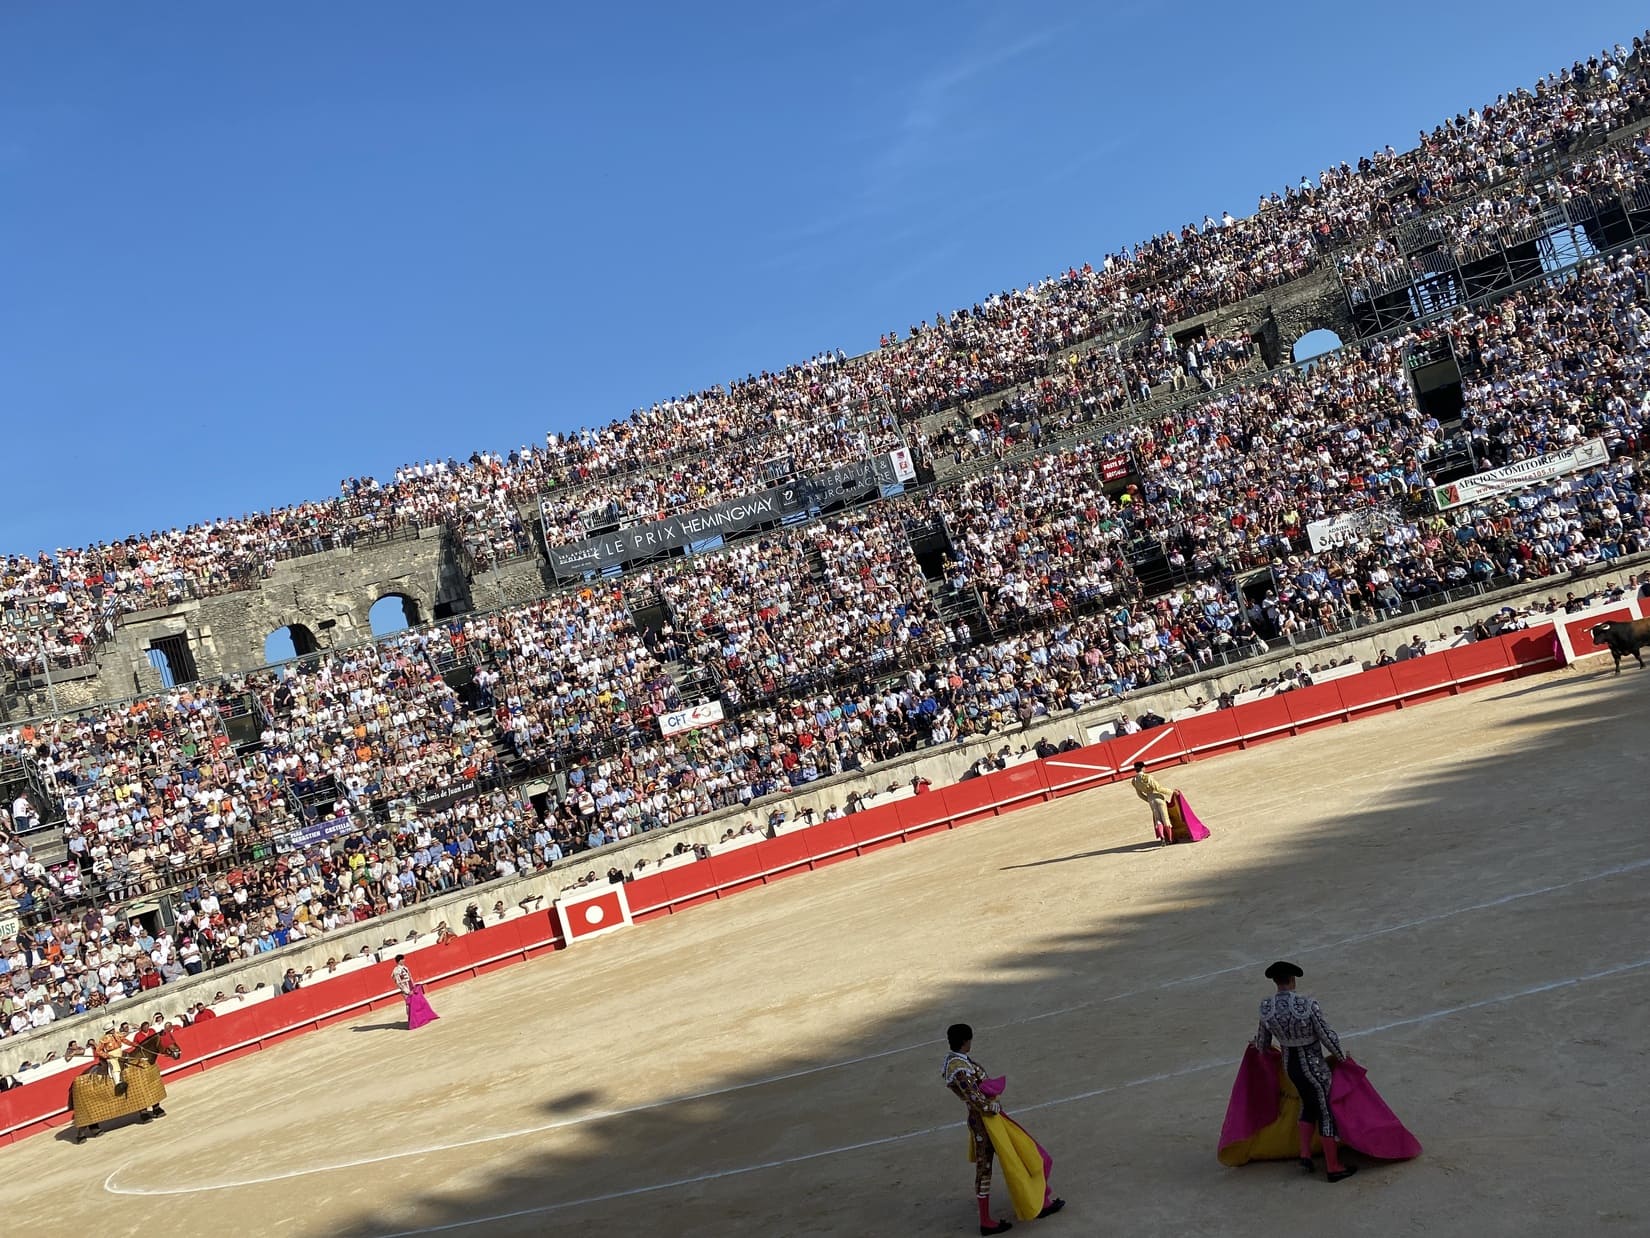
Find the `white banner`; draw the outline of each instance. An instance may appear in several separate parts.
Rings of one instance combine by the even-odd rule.
[[[1366,512],[1349,512],[1336,517],[1309,522],[1307,528],[1310,548],[1315,554],[1327,548],[1337,548],[1356,544],[1365,538]]]
[[[0,940],[8,940],[16,937],[21,927],[19,917],[9,910],[0,912]]]
[[[1472,475],[1432,489],[1433,500],[1439,511],[1508,493],[1574,472],[1604,466],[1609,460],[1608,450],[1602,438],[1593,438],[1571,447],[1489,471]]]
[[[916,476],[916,470],[909,449],[903,446],[892,451],[889,456],[896,477],[901,483],[913,480]]]
[[[723,720],[724,716],[722,705],[718,700],[659,715],[661,734],[666,737],[676,734],[713,725]]]

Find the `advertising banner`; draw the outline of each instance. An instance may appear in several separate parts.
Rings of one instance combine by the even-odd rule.
[[[577,578],[718,538],[730,539],[757,528],[807,517],[810,513],[841,503],[853,503],[878,495],[883,485],[894,485],[916,476],[908,452],[896,452],[767,488],[739,498],[661,520],[615,530],[576,542],[548,546],[552,567],[559,578]]]
[[[311,846],[353,832],[356,826],[348,813],[341,816],[325,818],[292,831],[288,837],[291,844],[295,847],[301,848]]]
[[[666,737],[683,732],[710,726],[722,721],[724,717],[723,707],[718,700],[660,714],[659,718],[661,734]]]
[[[1437,510],[1442,510],[1503,495],[1574,472],[1603,466],[1609,462],[1608,448],[1602,438],[1593,438],[1571,447],[1463,478],[1446,485],[1434,487],[1432,493]]]

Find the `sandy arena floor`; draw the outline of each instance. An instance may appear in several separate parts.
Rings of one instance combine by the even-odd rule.
[[[392,1235],[959,1235],[977,1233],[960,1106],[938,1081],[946,1023],[972,1021],[977,1058],[1010,1080],[1005,1102],[1054,1154],[1064,1214],[1018,1230],[1053,1235],[1274,1235],[1282,1208],[1324,1235],[1650,1233],[1635,1109],[1650,1091],[1650,844],[1643,796],[1650,756],[1650,674],[1586,671],[1532,679],[1174,771],[1215,836],[1197,847],[1149,848],[1148,817],[1126,786],[1113,787],[833,867],[433,994],[442,1021],[414,1036],[384,1013],[319,1033],[174,1086],[162,1124],[124,1126],[81,1148],[47,1135],[0,1152],[0,1212],[8,1232],[29,1235],[238,1233],[376,1238]],[[1294,956],[1349,1047],[1427,1149],[1416,1163],[1374,1168],[1332,1188],[1287,1164],[1221,1169],[1214,1148],[1236,1061],[1252,1029],[1266,961]]]

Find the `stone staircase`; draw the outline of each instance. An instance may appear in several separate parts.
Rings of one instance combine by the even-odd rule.
[[[477,723],[477,740],[490,748],[507,781],[513,785],[532,777],[532,769],[528,761],[518,754],[509,735],[498,723],[491,711],[477,710],[472,715],[472,720]]]

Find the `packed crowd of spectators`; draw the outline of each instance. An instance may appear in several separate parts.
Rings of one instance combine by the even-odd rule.
[[[1423,329],[1255,378],[1251,342],[1215,336],[1177,347],[1162,323],[1315,262],[1323,246],[1476,194],[1643,111],[1643,62],[1638,42],[1439,128],[1407,156],[1385,152],[1268,200],[1251,220],[1214,219],[1023,292],[1004,293],[854,360],[833,353],[519,452],[406,466],[387,484],[350,478],[337,500],[3,564],[6,607],[50,610],[48,653],[90,643],[117,612],[235,584],[282,558],[408,528],[450,524],[478,566],[520,552],[524,500],[548,495],[553,537],[673,510],[889,448],[907,419],[1031,379],[1035,383],[946,449],[987,462],[979,474],[905,498],[510,608],[323,654],[301,665],[187,687],[0,733],[0,755],[30,763],[61,810],[69,861],[46,867],[7,833],[0,863],[30,927],[0,948],[4,1032],[35,1026],[36,1007],[86,1009],[209,967],[340,929],[444,892],[563,862],[580,851],[936,745],[1007,734],[1252,650],[1261,640],[1339,630],[1460,584],[1560,575],[1650,546],[1650,490],[1642,473],[1650,326],[1644,252],[1634,250]],[[1611,464],[1495,502],[1426,515],[1418,499],[1455,445],[1485,469],[1598,435],[1611,445]],[[1418,402],[1407,371],[1413,349],[1447,346],[1463,367],[1463,418],[1454,430]],[[1084,420],[1166,388],[1203,397],[1086,442],[1070,437]],[[681,679],[713,684],[726,719],[666,736],[657,718],[682,706]],[[177,890],[177,926],[152,938],[118,912],[124,898]],[[1306,524],[1352,512],[1372,515],[1364,536],[1314,553]],[[940,525],[950,557],[924,571],[909,528]],[[530,800],[507,786],[506,765],[551,777],[564,791]],[[1082,338],[1121,321],[1146,322],[1127,345],[1074,351]],[[19,670],[36,647],[34,630],[7,624],[0,652]],[[1642,171],[1644,143],[1609,156]]]
[[[1247,219],[1213,215],[1065,273],[883,338],[880,349],[854,360],[840,352],[652,406],[599,429],[548,435],[545,446],[404,467],[386,486],[371,478],[347,478],[337,498],[5,562],[5,597],[60,593],[45,656],[65,666],[86,660],[115,615],[179,598],[247,587],[280,560],[403,530],[448,525],[478,569],[527,552],[531,540],[522,514],[538,496],[547,498],[552,537],[574,539],[621,518],[637,520],[883,451],[900,441],[901,423],[977,396],[1043,378],[1073,344],[1116,326],[1140,323],[1152,329],[1271,287],[1316,267],[1328,251],[1522,178],[1574,153],[1588,175],[1623,175],[1614,155],[1589,155],[1596,142],[1646,114],[1650,96],[1642,38],[1635,38],[1421,134],[1416,148],[1401,155],[1390,147],[1265,197]],[[1092,361],[1084,395],[1096,401],[1134,398],[1165,381],[1210,381],[1224,364],[1213,358],[1195,365],[1105,354]],[[22,675],[41,659],[37,640],[8,631],[0,635],[0,671]],[[1372,250],[1349,260],[1378,274],[1389,256]]]
[[[1336,258],[1339,272],[1356,304],[1439,268],[1434,249],[1441,246],[1463,265],[1546,236],[1565,207],[1602,194],[1618,199],[1642,195],[1650,185],[1650,136],[1642,132],[1631,141],[1582,154],[1558,167],[1549,177],[1526,180],[1482,196],[1462,206],[1428,215],[1409,238],[1389,233],[1343,251]]]

